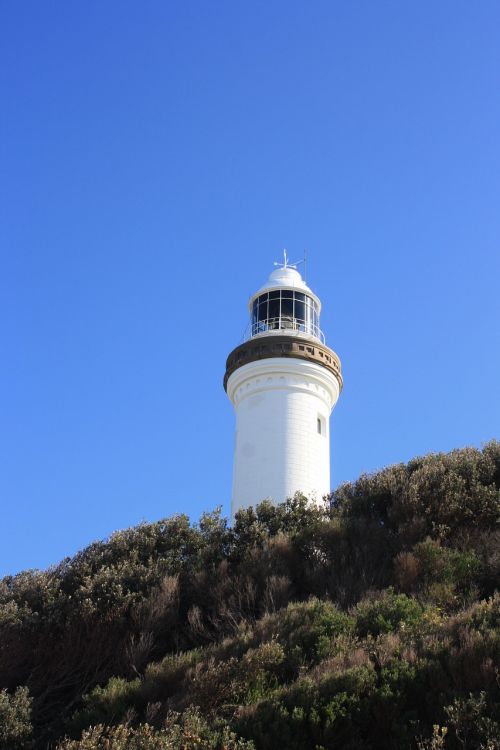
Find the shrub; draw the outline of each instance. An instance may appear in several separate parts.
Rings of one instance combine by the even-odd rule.
[[[171,713],[167,718],[165,729],[155,729],[147,724],[142,724],[135,728],[124,725],[113,727],[99,725],[83,732],[81,738],[77,740],[66,739],[57,746],[56,750],[123,750],[176,750],[254,750],[253,743],[238,737],[226,724],[219,722],[211,726],[204,720],[195,708],[183,714]]]
[[[180,688],[187,672],[190,668],[195,666],[204,656],[202,649],[192,649],[192,650],[176,654],[168,654],[159,662],[149,664],[145,672],[144,680],[141,685],[141,693],[149,700],[157,700],[160,695],[164,699],[176,693]]]
[[[27,750],[32,747],[31,706],[32,702],[26,687],[18,687],[14,694],[9,695],[6,690],[0,691],[0,750]]]
[[[445,747],[446,737],[448,733],[447,727],[441,727],[437,724],[433,725],[432,735],[427,738],[419,738],[417,744],[418,750],[441,750]]]
[[[266,695],[276,687],[277,679],[284,656],[283,649],[276,641],[260,644],[257,648],[248,650],[241,659],[231,657],[225,661],[217,660],[211,656],[207,661],[199,663],[187,676],[188,689],[184,701],[190,704],[199,705],[204,711],[211,711],[222,706],[233,706],[254,701]]]
[[[112,677],[104,687],[97,686],[91,693],[83,696],[83,707],[73,717],[70,723],[70,733],[79,732],[86,727],[101,724],[116,724],[124,717],[129,709],[136,702],[138,690],[141,682],[138,678],[132,681],[117,677]]]
[[[492,718],[488,705],[487,697],[485,691],[477,694],[470,693],[468,697],[454,699],[453,703],[445,708],[445,713],[449,721],[455,736],[462,748],[478,748],[486,750],[498,750],[500,746],[500,725]]]
[[[416,555],[411,552],[399,552],[394,559],[394,574],[395,580],[399,588],[405,593],[409,593],[415,589],[417,582],[420,577],[422,568],[419,560]]]
[[[277,747],[285,747],[289,750],[302,750],[321,746],[351,748],[371,747],[363,743],[363,714],[368,718],[369,707],[365,708],[366,696],[372,692],[377,681],[377,677],[372,667],[364,666],[346,670],[342,675],[330,675],[317,682],[306,678],[301,679],[291,686],[283,689],[272,697],[259,703],[250,712],[241,714],[237,722],[240,731],[244,736],[253,737],[259,750],[273,750]]]
[[[354,624],[352,618],[340,611],[330,602],[312,598],[308,602],[291,604],[271,622],[277,639],[283,646],[287,657],[295,667],[299,665],[311,665],[316,664],[330,654],[330,647],[333,637],[351,632]]]
[[[356,622],[356,630],[360,636],[375,635],[396,631],[402,627],[407,626],[411,628],[417,625],[422,618],[423,608],[420,603],[404,594],[397,594],[390,588],[379,595],[373,595],[359,603],[353,612]]]

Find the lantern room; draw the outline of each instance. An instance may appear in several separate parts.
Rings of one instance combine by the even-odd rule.
[[[272,272],[266,284],[250,299],[249,306],[251,317],[248,339],[261,334],[282,333],[291,334],[295,333],[318,339],[324,343],[324,337],[320,329],[320,316],[321,304],[319,299],[308,287],[297,270],[289,266],[285,266]]]

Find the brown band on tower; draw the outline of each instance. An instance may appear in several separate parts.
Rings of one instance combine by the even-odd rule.
[[[333,350],[322,344],[313,340],[294,336],[280,335],[269,335],[261,338],[256,337],[235,348],[227,358],[224,380],[224,388],[227,392],[227,382],[231,374],[240,367],[254,361],[270,358],[283,357],[302,359],[321,365],[333,373],[337,379],[341,390],[343,385],[340,360]]]

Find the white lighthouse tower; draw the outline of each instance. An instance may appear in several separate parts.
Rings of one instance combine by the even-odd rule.
[[[224,386],[236,412],[236,433],[234,459],[232,499],[232,513],[268,498],[277,504],[299,491],[319,502],[330,490],[330,451],[329,418],[342,387],[341,365],[338,356],[326,346],[320,327],[321,302],[306,284],[295,267],[288,264],[285,252],[285,261],[280,268],[272,272],[266,284],[249,299],[250,325],[245,342],[233,350],[227,359]]]

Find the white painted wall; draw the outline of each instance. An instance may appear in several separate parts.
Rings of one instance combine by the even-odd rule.
[[[319,500],[330,491],[330,451],[329,416],[339,396],[339,382],[330,371],[318,364],[299,359],[275,357],[252,362],[237,369],[228,379],[227,392],[235,408],[236,416],[236,428],[233,477],[232,510],[233,515],[241,508],[256,504],[269,496],[275,502],[281,502],[298,491]],[[318,416],[323,421],[323,434],[318,433],[317,424]]]

